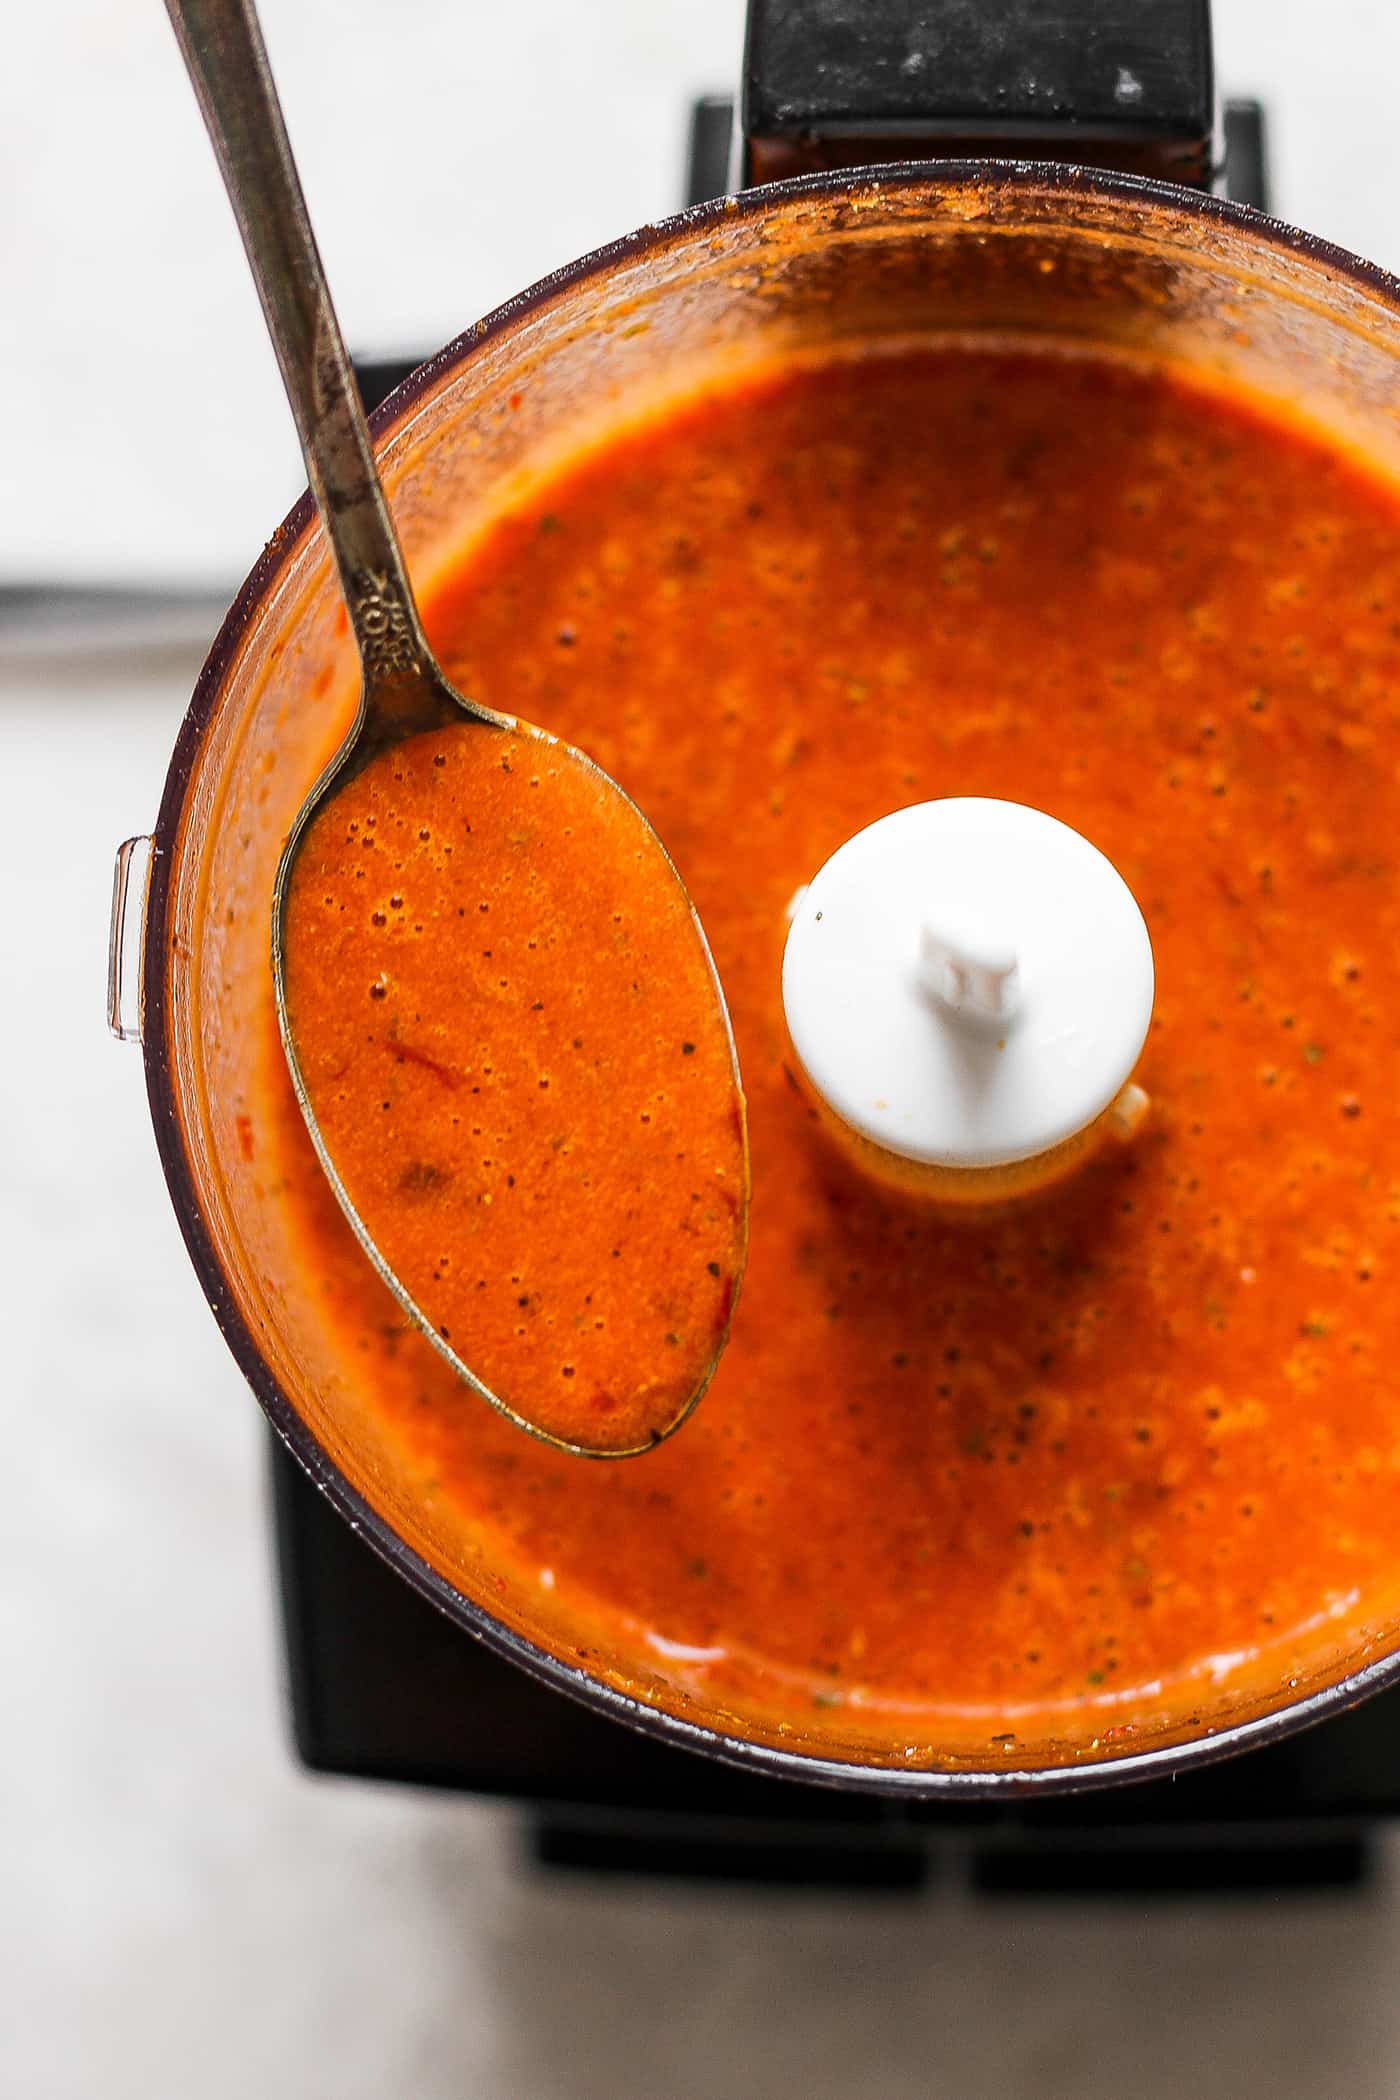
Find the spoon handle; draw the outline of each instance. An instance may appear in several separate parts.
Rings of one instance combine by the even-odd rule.
[[[361,657],[366,711],[410,702],[437,680],[372,452],[371,441],[317,248],[252,0],[167,0],[167,8],[204,118],[244,243],[306,460],[310,481],[333,552]]]

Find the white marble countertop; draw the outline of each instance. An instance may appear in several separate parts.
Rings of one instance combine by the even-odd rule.
[[[282,1719],[256,1412],[222,1347],[184,1257],[154,1157],[137,1057],[105,1039],[101,996],[111,847],[149,822],[196,658],[181,650],[114,664],[0,663],[1,980],[7,1005],[0,1098],[0,1301],[7,1311],[0,1736],[0,2092],[29,2100],[244,2100],[242,2096],[518,2100],[893,2100],[1180,2094],[1400,2096],[1400,1907],[1388,1883],[1370,1898],[1111,1909],[911,1904],[551,1882],[520,1871],[503,1809],[305,1777],[291,1762]],[[239,252],[160,9],[71,0],[10,11],[0,92],[0,377],[8,402],[0,576],[216,577],[240,574],[296,489],[295,450]],[[267,0],[268,27],[330,269],[355,343],[384,351],[442,340],[528,277],[675,201],[686,97],[733,77],[739,0],[614,0],[455,11],[402,0],[391,49],[364,0]],[[1394,86],[1400,15],[1380,0],[1216,0],[1224,86],[1269,99],[1280,210],[1396,264]],[[337,118],[378,82],[387,151],[365,154]],[[395,251],[382,167],[394,167],[408,239]]]

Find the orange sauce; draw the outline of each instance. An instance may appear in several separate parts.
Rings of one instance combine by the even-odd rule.
[[[439,1496],[467,1513],[505,1581],[547,1581],[577,1622],[645,1628],[706,1687],[806,1725],[843,1705],[897,1742],[912,1725],[1024,1739],[1098,1713],[1110,1731],[1252,1671],[1281,1681],[1322,1625],[1340,1642],[1395,1609],[1400,1579],[1400,1092],[1392,1082],[1400,1015],[1400,499],[1304,431],[1175,378],[1092,360],[951,348],[767,375],[581,458],[468,551],[428,612],[431,630],[465,689],[581,744],[647,809],[693,892],[729,999],[749,1101],[754,1180],[748,1277],[727,1352],[701,1409],[668,1446],[627,1466],[587,1467],[512,1433],[403,1330],[314,1175],[289,1093],[263,1107],[294,1177],[307,1268],[361,1354],[365,1390]],[[1085,833],[1119,866],[1145,911],[1157,955],[1157,1008],[1140,1075],[1154,1106],[1143,1135],[1022,1210],[954,1219],[873,1185],[834,1151],[790,1076],[778,981],[787,900],[847,836],[891,808],[940,795],[998,795],[1040,806]]]
[[[304,1081],[324,1142],[359,1216],[388,1266],[476,1377],[534,1428],[592,1452],[637,1452],[671,1429],[703,1385],[724,1338],[742,1265],[748,1169],[729,1033],[706,948],[683,890],[632,807],[605,778],[550,741],[465,721],[377,754],[315,816],[292,869],[285,937],[288,1008]]]

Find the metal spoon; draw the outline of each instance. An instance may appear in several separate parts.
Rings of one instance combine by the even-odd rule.
[[[682,893],[685,888],[648,821],[593,762],[545,732],[474,702],[455,690],[434,658],[422,628],[310,223],[252,0],[167,0],[167,8],[202,111],[244,243],[306,460],[310,483],[334,558],[361,660],[362,684],[358,712],[346,739],[305,800],[290,830],[277,871],[273,898],[272,959],[277,1018],[296,1097],[329,1184],[368,1257],[405,1311],[463,1379],[516,1424],[565,1449],[589,1455],[626,1456],[632,1452],[559,1436],[531,1420],[464,1363],[391,1268],[361,1219],[330,1156],[308,1095],[287,1000],[284,942],[292,869],[312,819],[376,754],[411,737],[471,719],[484,737],[503,731],[536,740],[606,784]],[[683,1420],[702,1393],[727,1338],[727,1321],[715,1336],[713,1352],[686,1404],[634,1449],[649,1449]],[[743,1098],[730,1034],[734,1103],[742,1130]],[[747,1190],[739,1210],[736,1280],[743,1261]],[[710,963],[714,1000],[727,1032],[723,995]]]

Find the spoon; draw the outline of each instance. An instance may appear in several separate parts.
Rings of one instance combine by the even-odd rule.
[[[466,698],[449,682],[425,638],[315,242],[252,0],[166,0],[169,12],[240,229],[306,460],[310,483],[333,556],[360,658],[362,681],[358,710],[349,733],[305,800],[288,833],[274,883],[271,962],[278,1024],[295,1095],[326,1178],[361,1246],[410,1319],[470,1386],[516,1424],[567,1450],[594,1456],[623,1456],[651,1448],[677,1427],[700,1397],[724,1346],[746,1247],[748,1180],[743,1101],[728,1013],[704,936],[678,873],[642,813],[591,759],[546,732]],[[628,1261],[607,1204],[575,1197],[575,1213],[566,1213],[568,1253],[575,1272],[593,1263],[597,1275],[581,1274],[579,1304],[607,1303],[619,1334],[630,1319],[638,1339],[619,1373],[618,1343],[612,1348],[610,1384],[591,1393],[573,1362],[559,1363],[554,1384],[545,1382],[538,1347],[526,1340],[497,1348],[489,1377],[459,1354],[448,1327],[392,1263],[332,1155],[308,1078],[319,1063],[300,1039],[289,977],[315,974],[288,946],[289,922],[309,839],[341,851],[347,830],[328,813],[386,779],[421,771],[424,737],[442,743],[430,761],[438,769],[466,767],[472,791],[530,801],[531,862],[511,879],[505,916],[526,910],[511,899],[538,891],[542,859],[554,848],[588,868],[578,894],[604,896],[611,866],[617,904],[641,889],[655,984],[690,984],[692,1004],[684,1013],[685,1082],[708,1119],[710,1184],[682,1196],[667,1185],[657,1145],[625,1164],[636,1259]],[[481,1268],[473,1308],[500,1302],[528,1309],[533,1293],[516,1289],[534,1249],[530,1236],[491,1240],[490,1214],[479,1209],[452,1213],[478,1233],[472,1256]],[[605,1076],[575,1090],[584,1124],[605,1118],[618,1090],[647,1077],[628,1068],[627,1028],[599,1025],[608,1053],[591,1061]],[[460,1084],[461,1075],[391,1035],[383,1041],[403,1087]],[[549,1161],[528,1158],[508,1185],[535,1180],[542,1217],[588,1175],[544,1177]],[[409,1158],[396,1185],[418,1199],[452,1178],[441,1169]],[[561,1302],[547,1317],[548,1328],[606,1330],[605,1318],[568,1317],[574,1301]],[[382,1156],[392,1125],[377,1125],[374,1171],[360,1170],[361,1191],[383,1187]],[[598,939],[591,924],[572,929],[565,915],[562,940],[577,930],[599,983]],[[654,1280],[655,1319],[638,1308],[652,1278],[665,1273],[669,1298],[664,1308]],[[691,1205],[684,1227],[690,1239],[670,1241],[673,1198]],[[647,1333],[667,1353],[659,1373],[647,1356]],[[421,1138],[428,1105],[403,1111]],[[709,1058],[709,1096],[700,1101],[696,1075]],[[608,1141],[612,1173],[624,1143],[611,1128]],[[336,1114],[347,1148],[354,1133],[341,1102]],[[522,957],[537,943],[507,924]],[[540,1333],[513,1309],[516,1337]],[[677,1279],[677,1248],[692,1258]],[[588,1016],[587,986],[572,986]],[[683,1300],[689,1321],[685,1334],[675,1306]],[[387,1100],[361,1103],[365,1111],[391,1108]],[[467,750],[461,749],[463,724],[472,724]],[[650,1132],[653,1116],[632,1118]],[[326,886],[307,879],[302,893]],[[441,1278],[432,1260],[423,1275]],[[356,1010],[356,1042],[365,1035]],[[619,1386],[635,1370],[632,1391]],[[696,1237],[701,1212],[710,1224]],[[493,1201],[484,1188],[475,1203]]]

